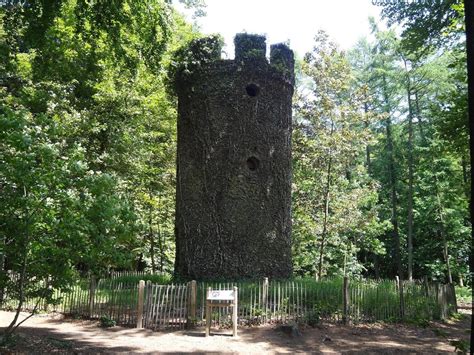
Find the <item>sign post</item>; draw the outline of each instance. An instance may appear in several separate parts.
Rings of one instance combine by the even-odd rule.
[[[233,331],[233,336],[236,337],[237,335],[238,294],[238,288],[234,286],[233,290],[212,290],[210,286],[207,291],[206,306],[206,331],[205,333],[206,337],[210,335],[210,331],[212,312],[212,308],[221,307],[232,307],[233,309],[232,315]]]

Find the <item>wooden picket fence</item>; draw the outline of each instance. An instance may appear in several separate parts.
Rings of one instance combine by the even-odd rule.
[[[188,285],[159,285],[147,283],[145,287],[145,298],[143,316],[143,327],[155,330],[160,329],[184,329],[187,323],[188,317],[188,296],[189,290]]]
[[[206,290],[210,287],[217,290],[231,290],[234,286],[238,287],[239,302],[238,313],[239,325],[254,325],[267,323],[306,322],[323,320],[330,321],[382,321],[406,318],[433,319],[444,319],[456,310],[456,300],[453,285],[423,282],[402,282],[387,280],[378,281],[338,279],[318,281],[307,279],[291,281],[267,280],[219,283],[201,282],[192,281],[186,284],[174,285],[160,285],[150,281],[144,282],[121,281],[119,277],[102,279],[97,282],[93,279],[78,281],[70,290],[54,290],[55,304],[41,304],[39,310],[62,312],[76,316],[95,319],[107,318],[122,326],[143,327],[155,330],[164,329],[182,329],[189,325],[205,325]],[[211,325],[225,327],[230,326],[232,313],[230,308],[217,308],[212,315]],[[2,308],[13,309],[18,305],[6,292]],[[23,309],[33,309],[39,299],[33,297],[25,300]]]

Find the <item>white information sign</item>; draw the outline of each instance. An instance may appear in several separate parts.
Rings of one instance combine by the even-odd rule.
[[[232,290],[209,290],[207,296],[207,300],[226,300],[233,301],[234,299],[234,291]]]

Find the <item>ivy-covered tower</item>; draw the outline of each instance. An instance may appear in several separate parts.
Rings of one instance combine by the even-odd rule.
[[[292,99],[294,79],[294,53],[284,44],[271,45],[269,62],[266,57],[265,36],[238,34],[235,38],[235,60],[220,60],[220,47],[215,38],[200,39],[192,43],[184,53],[183,62],[176,74],[176,89],[178,96],[178,137],[176,215],[176,253],[175,270],[178,275],[186,278],[205,279],[219,278],[288,277],[292,272],[291,249],[291,155]]]

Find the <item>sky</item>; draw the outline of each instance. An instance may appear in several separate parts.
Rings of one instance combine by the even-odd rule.
[[[226,45],[224,49],[229,58],[233,58],[233,37],[240,32],[263,34],[267,35],[267,45],[276,43],[289,41],[290,47],[301,57],[312,49],[314,36],[320,29],[325,30],[333,41],[339,44],[341,48],[348,49],[356,43],[358,39],[370,35],[368,17],[372,16],[379,20],[380,7],[372,5],[372,0],[205,0],[207,16],[200,18],[196,21],[202,32],[206,34],[219,33],[224,37]],[[187,13],[188,18],[191,19],[191,15]]]

